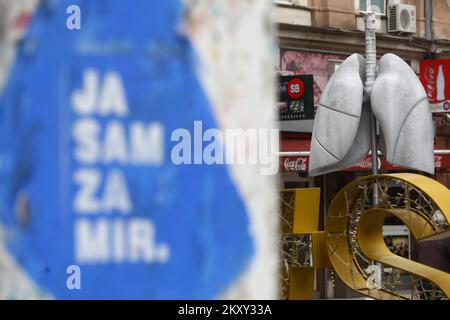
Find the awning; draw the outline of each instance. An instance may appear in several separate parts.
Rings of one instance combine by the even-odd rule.
[[[282,132],[280,136],[280,170],[284,172],[308,172],[311,133],[288,133]],[[441,171],[450,170],[450,150],[441,150],[435,149],[435,167],[436,171]],[[372,164],[370,155],[368,155],[356,165],[343,170],[343,172],[354,171],[371,171]],[[386,161],[385,157],[380,154],[378,156],[379,170],[384,171],[404,171],[409,169],[403,167],[394,165]]]

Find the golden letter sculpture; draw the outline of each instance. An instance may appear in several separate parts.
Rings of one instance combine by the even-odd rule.
[[[402,173],[398,174],[384,174],[359,178],[345,186],[334,198],[328,211],[324,241],[310,241],[311,257],[327,255],[329,259],[329,264],[346,285],[357,292],[375,299],[419,299],[419,284],[424,280],[431,283],[430,296],[434,299],[448,299],[450,295],[450,274],[399,256],[391,252],[385,244],[382,230],[384,219],[390,215],[397,217],[407,226],[416,240],[421,240],[448,236],[450,217],[450,190],[436,181],[418,174]],[[317,220],[318,212],[312,204],[304,204],[301,210],[294,201],[289,202],[289,192],[294,190],[283,190],[282,195],[282,212],[292,206],[295,224],[301,225],[305,220],[305,227],[302,233],[319,234],[317,227],[310,222]],[[304,278],[293,275],[295,269],[291,268],[289,299],[312,299],[311,276]],[[379,283],[374,287],[372,274],[374,266],[392,268],[390,276],[382,275]],[[407,276],[411,294],[406,295],[398,289],[398,279],[394,276],[401,273]],[[318,201],[317,197],[310,196],[302,197],[297,194],[298,201],[312,202]],[[320,265],[316,265],[313,258],[308,271],[323,267],[325,259],[320,259]],[[372,197],[374,188],[378,189],[378,203],[373,206]],[[290,253],[283,245],[283,256],[292,256],[292,245]],[[304,240],[304,246],[308,246],[308,242]],[[285,212],[281,219],[287,218]],[[435,219],[438,215],[442,219]],[[297,283],[293,284],[297,277]],[[284,259],[285,263],[290,261]]]
[[[320,195],[320,188],[306,188],[304,189],[290,189],[282,190],[280,195],[281,205],[281,225],[280,223],[282,237],[281,242],[282,246],[281,251],[282,256],[280,270],[282,281],[282,297],[293,300],[302,299],[313,299],[314,279],[315,269],[324,267],[330,264],[327,253],[325,249],[325,233],[318,230]]]

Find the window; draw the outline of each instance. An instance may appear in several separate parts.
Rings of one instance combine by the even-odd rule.
[[[307,0],[274,0],[272,1],[276,4],[280,4],[296,6],[304,6],[306,7],[308,3],[307,4]]]
[[[338,68],[341,64],[342,64],[343,60],[333,59],[328,59],[327,62],[328,63],[327,67],[328,75],[328,79],[330,79],[333,74]]]
[[[386,0],[371,0],[371,6],[372,10],[376,12],[377,14],[384,15],[386,14]],[[365,0],[357,0],[358,2],[358,6],[357,8],[361,11],[367,11],[367,1]]]

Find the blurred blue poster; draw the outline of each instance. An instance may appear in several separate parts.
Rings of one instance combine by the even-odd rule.
[[[62,299],[204,299],[219,297],[245,270],[255,250],[249,232],[249,218],[240,195],[229,176],[226,165],[176,165],[170,158],[175,144],[170,137],[178,127],[194,132],[194,121],[200,121],[204,130],[218,127],[210,104],[196,76],[196,60],[188,38],[179,32],[184,11],[181,1],[116,0],[98,1],[41,1],[26,34],[18,46],[16,56],[0,101],[0,213],[1,231],[0,260],[11,259],[29,283],[33,284],[43,297]],[[76,3],[81,9],[81,30],[67,28],[67,7]],[[202,148],[192,148],[192,159],[198,155]]]

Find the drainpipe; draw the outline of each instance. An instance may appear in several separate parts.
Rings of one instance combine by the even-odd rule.
[[[432,26],[432,0],[424,0],[424,4],[425,24],[425,34],[426,38],[428,41],[432,41],[433,39]]]

